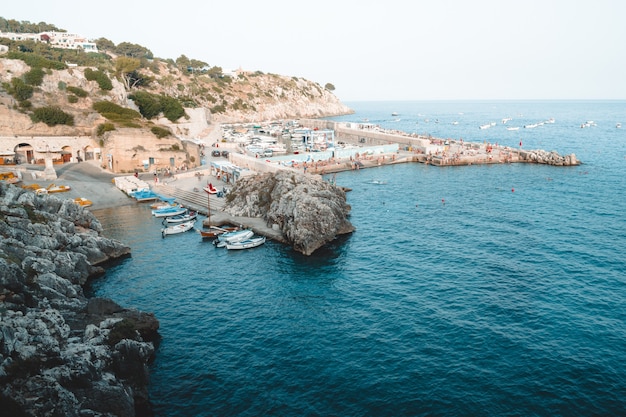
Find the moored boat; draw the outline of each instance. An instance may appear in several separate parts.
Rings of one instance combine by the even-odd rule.
[[[74,199],[74,202],[80,206],[85,207],[89,207],[93,205],[92,201],[82,197],[78,197]]]
[[[237,231],[240,228],[232,226],[222,228],[222,227],[213,226],[207,230],[198,230],[198,231],[203,239],[217,238],[219,236],[225,233]]]
[[[161,230],[162,237],[169,235],[183,233],[190,230],[194,227],[195,221],[196,220],[192,220],[187,222],[176,224],[163,228]]]
[[[181,214],[176,215],[172,216],[167,216],[164,220],[165,223],[169,223],[169,224],[186,222],[191,220],[195,220],[197,217],[197,212],[193,211],[188,211],[187,209],[187,211]]]
[[[218,247],[223,247],[227,244],[241,241],[246,240],[250,238],[254,235],[253,231],[248,229],[247,229],[237,231],[225,233],[218,236],[214,243]]]
[[[179,205],[175,206],[167,207],[165,208],[152,210],[152,215],[156,217],[163,217],[174,216],[179,215],[184,213],[188,210],[187,209]]]
[[[226,243],[226,247],[228,250],[247,249],[257,247],[265,243],[267,237],[261,236],[258,236],[238,242]]]

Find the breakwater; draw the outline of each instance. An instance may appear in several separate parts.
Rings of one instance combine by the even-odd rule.
[[[380,159],[376,161],[376,165],[411,161],[431,164],[437,166],[445,166],[502,163],[532,163],[559,166],[575,166],[581,164],[574,154],[564,156],[555,151],[535,150],[524,150],[521,145],[516,148],[486,141],[478,142],[450,139],[436,138],[429,135],[411,134],[397,130],[386,129],[367,123],[340,122],[312,119],[306,119],[299,122],[310,129],[326,129],[335,131],[336,142],[364,147],[369,146],[382,146],[392,144],[398,144],[398,153],[401,157],[390,159]]]

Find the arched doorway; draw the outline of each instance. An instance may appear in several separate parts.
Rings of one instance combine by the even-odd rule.
[[[71,162],[72,158],[72,148],[69,146],[64,146],[62,149],[61,154],[61,158],[63,163],[66,163]]]
[[[15,156],[15,164],[31,163],[36,163],[35,156],[35,152],[33,146],[27,143],[20,143],[14,148]]]
[[[84,149],[84,154],[83,159],[86,160],[94,160],[95,158],[94,154],[94,150],[92,146],[87,145]]]

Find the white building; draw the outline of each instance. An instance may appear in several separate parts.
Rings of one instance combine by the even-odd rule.
[[[47,42],[51,47],[66,49],[81,49],[87,52],[93,52],[97,53],[98,49],[95,43],[80,35],[63,32],[48,31],[50,32],[32,33],[22,33],[0,32],[0,37],[8,38],[14,41],[27,40],[31,40],[37,42]]]

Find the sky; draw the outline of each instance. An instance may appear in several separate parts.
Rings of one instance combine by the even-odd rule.
[[[569,99],[626,99],[626,0],[318,0],[310,2],[279,0],[238,0],[132,1],[110,0],[100,2],[31,0],[5,2],[0,10],[1,17],[34,23],[45,22],[91,39],[106,38],[116,43],[129,42],[149,48],[156,57],[177,59],[181,54],[227,70],[239,69],[306,78],[323,86],[331,82],[335,87],[334,92],[341,101],[416,100]]]

